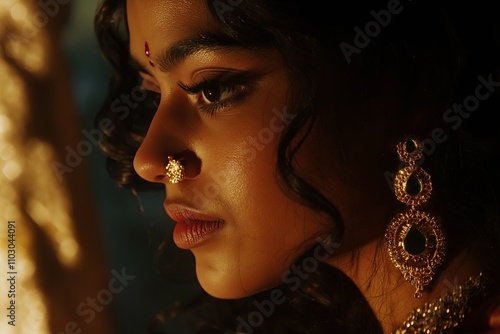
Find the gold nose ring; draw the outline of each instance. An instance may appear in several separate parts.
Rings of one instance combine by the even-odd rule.
[[[166,171],[165,175],[173,185],[180,182],[184,180],[185,176],[185,170],[183,165],[181,161],[173,158],[173,156],[169,156],[167,157],[168,161],[166,165]]]

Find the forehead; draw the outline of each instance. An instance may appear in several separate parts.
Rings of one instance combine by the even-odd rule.
[[[127,0],[127,18],[130,37],[130,45],[132,56],[140,57],[144,50],[144,43],[148,43],[153,54],[160,49],[162,49],[178,41],[192,37],[202,32],[213,31],[217,29],[216,23],[208,7],[209,5],[206,0]]]

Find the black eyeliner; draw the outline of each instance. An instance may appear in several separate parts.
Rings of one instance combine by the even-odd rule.
[[[202,90],[216,86],[223,86],[242,85],[246,85],[254,80],[256,75],[251,73],[246,72],[224,71],[220,71],[216,73],[209,76],[196,83],[190,85],[179,82],[177,85],[187,93],[192,95],[200,93]]]
[[[219,111],[231,105],[242,101],[250,94],[254,91],[255,86],[255,82],[263,73],[234,71],[225,71],[219,70],[208,74],[199,82],[189,85],[179,82],[178,84],[180,88],[190,95],[196,95],[212,88],[220,88],[232,90],[237,86],[244,87],[243,91],[237,94],[228,100],[216,102],[210,104],[198,105],[199,110],[212,117],[214,117],[217,113]]]

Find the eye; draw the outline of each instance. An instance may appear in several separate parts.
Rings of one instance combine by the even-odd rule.
[[[205,113],[210,116],[214,116],[220,110],[227,108],[236,103],[241,102],[253,92],[255,88],[256,79],[254,74],[246,72],[224,71],[218,71],[209,78],[205,78],[200,82],[190,85],[178,83],[179,87],[188,94],[193,96],[196,105],[200,111]]]
[[[211,85],[201,89],[198,96],[198,103],[203,104],[210,104],[223,103],[231,99],[245,91],[245,85],[229,85],[221,84],[219,85],[215,84],[211,84]]]

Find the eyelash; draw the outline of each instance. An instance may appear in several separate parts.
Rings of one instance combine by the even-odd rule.
[[[250,92],[252,88],[252,85],[243,73],[237,74],[230,74],[230,76],[223,74],[208,79],[204,78],[201,82],[189,85],[178,83],[179,87],[184,90],[187,94],[194,95],[199,95],[197,100],[200,110],[210,116],[214,116],[221,110],[233,103],[238,102],[245,98]],[[222,100],[203,104],[199,99],[209,100],[205,93],[210,90],[216,90],[220,95],[229,93],[231,96]]]
[[[212,78],[207,79],[205,78],[200,82],[189,85],[179,82],[178,86],[189,95],[198,95],[198,107],[204,113],[212,117],[216,115],[221,110],[231,104],[242,100],[249,94],[252,88],[251,80],[247,77],[247,73],[223,73]],[[155,95],[154,104],[158,107],[161,96],[157,84],[143,77],[142,88],[147,91],[149,91]],[[221,101],[216,101],[204,104],[199,101],[201,99],[208,99],[205,93],[209,90],[217,90],[220,96],[221,94],[228,93],[233,95]]]

